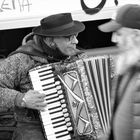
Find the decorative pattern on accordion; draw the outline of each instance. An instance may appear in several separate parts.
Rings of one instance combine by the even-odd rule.
[[[78,136],[79,135],[83,135],[90,136],[96,138],[100,137],[103,133],[107,133],[110,127],[111,112],[110,97],[110,60],[109,56],[99,56],[97,57],[93,57],[82,59],[80,59],[74,62],[66,63],[59,63],[51,64],[47,65],[47,67],[51,66],[55,68],[54,72],[62,83],[63,83],[64,88],[63,93],[68,103],[67,107],[69,111],[69,113],[71,117],[71,121],[72,125],[74,122],[74,128],[68,130],[68,134],[72,131],[76,132]],[[37,71],[38,68],[34,68],[36,69],[30,71]],[[71,139],[71,136],[68,136],[68,139]],[[38,69],[43,69],[42,66]],[[46,133],[48,133],[47,130]],[[56,82],[55,80],[54,83]]]
[[[95,115],[99,120],[99,122],[97,121],[94,122],[94,118],[93,120],[93,124],[97,135],[99,133],[100,135],[100,126],[105,134],[106,133],[109,131],[110,126],[111,114],[110,87],[111,87],[110,82],[110,61],[109,57],[105,56],[101,56],[99,57],[89,58],[84,60],[83,62],[78,61],[77,64],[78,65],[81,76],[81,78],[83,85],[83,90],[85,94],[87,100],[87,104],[89,108],[89,112],[96,111],[97,111],[97,117],[95,112]],[[91,117],[94,114],[90,113]],[[81,67],[84,65],[84,68]],[[86,76],[83,75],[85,74]]]
[[[85,99],[84,95],[83,90],[80,84],[80,79],[78,74],[77,71],[69,71],[71,72],[66,72],[63,76],[65,83],[62,81],[66,88],[67,92],[67,97],[68,97],[71,109],[71,110],[73,117],[72,117],[76,127],[77,133],[80,135],[86,135],[91,134],[93,129],[90,121],[90,117],[88,113],[88,109],[85,103],[86,102]]]
[[[109,56],[100,56],[96,57],[92,57],[78,60],[74,63],[66,67],[74,68],[75,67],[75,71],[69,71],[64,74],[63,75],[65,83],[61,80],[65,86],[66,87],[71,108],[77,131],[79,135],[91,135],[95,137],[99,137],[103,134],[101,133],[106,133],[109,131],[110,125],[111,115],[110,86],[110,60]],[[72,66],[72,65],[76,65],[76,66]]]

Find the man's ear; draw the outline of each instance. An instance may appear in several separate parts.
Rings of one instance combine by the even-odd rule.
[[[56,49],[56,45],[54,41],[53,42],[53,38],[49,37],[45,37],[47,38],[44,38],[44,42],[51,48],[54,49]]]
[[[44,37],[43,40],[48,46],[50,46],[51,38],[47,37]]]
[[[46,37],[43,39],[46,44],[50,47],[52,48],[55,44],[53,41],[53,38],[49,37]]]

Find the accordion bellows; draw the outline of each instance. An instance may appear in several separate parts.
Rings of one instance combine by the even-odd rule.
[[[72,139],[72,134],[75,136],[88,136],[94,138],[98,138],[104,134],[108,133],[109,129],[110,129],[111,111],[110,90],[111,86],[110,75],[111,77],[110,68],[110,56],[99,56],[97,57],[93,57],[82,59],[77,60],[73,62],[66,62],[47,64],[48,65],[38,67],[33,69],[29,72],[34,89],[44,93],[48,96],[52,96],[52,93],[50,93],[50,88],[46,89],[52,82],[54,90],[55,94],[56,94],[53,99],[48,100],[48,107],[46,110],[47,114],[50,114],[50,121],[52,121],[51,116],[52,111],[49,110],[50,103],[55,105],[58,100],[60,106],[64,106],[65,103],[67,110],[64,114],[64,107],[61,108],[61,115],[65,119],[63,119],[66,127],[62,129],[67,129],[67,132],[64,132],[64,130],[60,131],[59,127],[55,123],[51,126],[54,130],[54,134],[49,133],[45,127],[48,127],[44,121],[49,121],[44,118],[43,114],[45,114],[45,112],[41,112],[41,117],[43,124],[44,131],[46,134],[47,139],[51,139],[56,137],[56,140],[60,137],[64,137],[64,139]],[[61,83],[61,92],[57,85],[57,88],[55,83]],[[60,98],[60,94],[64,95],[64,99]],[[57,94],[58,96],[57,101],[54,99]],[[50,70],[51,67],[51,74],[48,74]],[[53,82],[50,80],[53,76]],[[55,109],[51,105],[51,109]],[[48,80],[51,81],[49,84]],[[56,101],[55,103],[52,101]],[[64,121],[67,119],[68,121]]]

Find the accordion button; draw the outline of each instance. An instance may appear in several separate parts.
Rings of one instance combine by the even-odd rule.
[[[65,100],[63,99],[59,101],[62,103],[65,103]]]
[[[61,107],[64,108],[66,107],[66,104],[61,104]]]
[[[59,99],[63,99],[64,97],[64,95],[59,95]]]
[[[74,129],[72,127],[68,127],[68,131],[72,131]]]
[[[65,118],[69,116],[69,113],[64,113],[64,116]]]
[[[67,109],[66,107],[64,110],[63,108],[63,111],[64,113],[69,111]]]

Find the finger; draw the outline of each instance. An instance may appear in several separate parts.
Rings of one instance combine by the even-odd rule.
[[[39,94],[39,92],[35,90],[29,90],[28,92],[35,94]]]
[[[37,107],[36,109],[40,111],[46,111],[46,108],[44,107]]]
[[[43,98],[47,96],[43,93],[38,93],[40,94],[36,94],[36,97]]]
[[[45,111],[45,110],[47,106],[46,104],[40,104],[36,105],[36,107],[37,110]]]
[[[41,103],[45,101],[45,98],[37,98],[35,101],[36,104]]]
[[[47,106],[47,102],[45,100],[44,102],[40,102],[35,105],[38,107],[46,107]]]

